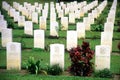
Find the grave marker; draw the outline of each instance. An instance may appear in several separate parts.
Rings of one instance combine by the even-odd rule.
[[[7,70],[13,70],[11,69],[16,70],[21,70],[21,43],[13,42],[9,42],[7,45]]]
[[[77,31],[70,30],[72,31],[67,31],[67,43],[66,47],[67,45],[67,50],[70,50],[72,48],[77,47]]]
[[[68,30],[68,17],[62,17],[61,20],[61,30]]]
[[[85,24],[83,23],[77,23],[77,35],[78,39],[83,38],[85,38]]]
[[[2,39],[1,37],[2,41],[2,47],[6,47],[8,42],[12,42],[12,29],[9,29],[5,28],[7,29],[2,29]]]
[[[64,49],[64,45],[62,44],[51,44],[50,47],[50,65],[53,65],[58,64],[64,71],[64,53],[65,53]]]
[[[98,70],[102,70],[106,68],[110,69],[110,46],[106,45],[97,45],[95,51],[95,69]]]
[[[45,34],[44,30],[34,30],[34,48],[39,48],[44,49],[45,47]]]
[[[33,25],[32,21],[26,21],[25,24],[24,29],[24,33],[29,35],[33,35]]]
[[[59,27],[58,26],[58,22],[51,22],[50,25],[50,36],[57,37],[59,37],[58,33]]]
[[[40,24],[39,22],[40,26],[40,29],[45,30],[46,30],[46,18],[42,16],[41,18],[40,16]]]

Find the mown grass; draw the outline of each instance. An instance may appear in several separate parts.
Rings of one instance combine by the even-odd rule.
[[[22,69],[26,68],[25,67],[25,64],[29,57],[32,56],[37,60],[40,59],[41,61],[42,67],[46,67],[45,66],[50,64],[49,59],[50,61],[49,46],[50,44],[57,43],[64,44],[66,47],[66,31],[63,31],[59,30],[59,37],[60,38],[56,39],[49,38],[50,31],[49,33],[50,27],[50,22],[48,17],[47,24],[47,31],[45,31],[45,48],[46,46],[47,50],[37,50],[33,48],[33,37],[30,36],[30,37],[24,34],[24,28],[18,28],[17,22],[13,24],[16,26],[14,30],[13,28],[13,41],[16,42],[20,42],[26,45],[23,45],[22,54]],[[22,74],[19,72],[15,72],[14,74],[14,71],[12,72],[7,71],[3,73],[3,72],[0,71],[0,80],[2,79],[3,80],[57,80],[80,80],[110,80],[106,78],[105,79],[103,78],[85,77],[81,77],[67,76],[63,75],[59,76],[54,76],[48,75],[50,76],[40,75]],[[100,45],[100,42],[101,32],[93,31],[86,31],[86,38],[85,40],[89,42],[90,44],[91,49],[94,50],[96,45]],[[120,59],[120,55],[116,55],[112,54],[111,57],[111,72],[117,74],[115,73],[120,73],[120,63],[119,65]],[[114,28],[113,41],[112,51],[115,52],[119,52],[117,46],[120,41],[120,36],[119,32],[116,32],[118,26],[117,24]],[[1,69],[4,68],[6,69],[6,52],[5,48],[2,48],[1,45],[1,36],[0,38],[0,67]],[[19,3],[23,4],[23,2],[29,2],[33,4],[35,2],[43,3],[45,2],[56,1],[54,0],[5,0],[6,1],[12,5],[13,1],[19,2]],[[65,56],[65,70],[70,66],[70,62],[69,55],[66,51]],[[109,10],[109,7],[111,7],[111,2],[105,9],[101,15],[102,17],[106,18]],[[71,25],[70,23],[69,25],[69,30],[76,30],[76,24]],[[5,13],[5,17],[7,21],[7,19],[12,22],[13,22],[13,19],[8,16],[6,12]],[[39,25],[38,24],[34,24],[34,30],[39,29]],[[78,44],[81,45],[83,40],[83,39],[78,39]],[[81,20],[76,20],[76,22],[81,22],[83,18],[79,19]],[[0,4],[1,3],[3,0],[0,0]],[[56,20],[59,22],[60,22],[60,20]],[[94,58],[92,61],[94,62]],[[87,16],[87,14],[84,15]],[[1,4],[0,5],[1,7]],[[4,10],[3,11],[4,13]]]
[[[1,74],[0,72],[0,77],[2,77],[2,80],[109,80],[111,79],[105,78],[100,78],[86,77],[80,77],[76,76],[78,77],[70,76],[50,76],[40,75],[36,75],[24,74],[26,75],[17,73],[13,74],[9,73],[5,74],[7,73],[3,73]],[[11,78],[12,78],[13,79],[11,79]]]
[[[22,53],[22,67],[24,70],[27,61],[30,56],[31,58],[31,56],[35,58],[35,60],[39,60],[37,59],[41,60],[41,63],[43,68],[48,65],[49,65],[50,61],[49,62],[50,58],[50,55],[48,51],[40,50],[30,49],[26,49],[24,50],[23,48]],[[110,69],[112,73],[120,73],[120,66],[119,61],[120,63],[120,55],[116,55],[112,54],[111,57],[111,69]],[[1,50],[2,53],[0,53],[1,57],[0,55],[0,67],[2,68],[6,68],[6,51],[5,50]],[[66,51],[65,56],[65,71],[70,65],[70,60],[69,55]],[[94,64],[95,60],[95,59],[93,59],[92,61]]]

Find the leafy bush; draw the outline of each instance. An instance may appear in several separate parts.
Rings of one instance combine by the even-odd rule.
[[[8,19],[7,21],[8,25],[8,28],[10,28],[14,29],[14,21],[13,23],[12,19]]]
[[[104,24],[105,20],[106,22],[105,17],[107,16],[103,15],[105,16],[99,16],[101,17],[97,18],[95,22],[97,23],[95,24],[101,25],[99,24]],[[104,14],[108,13],[106,12],[108,11],[104,12]]]
[[[104,26],[101,24],[97,25],[99,24],[95,24],[91,26],[91,30],[94,31],[103,31],[104,30]]]
[[[61,67],[57,64],[51,66],[49,66],[47,70],[48,74],[53,75],[58,75],[62,74],[63,71]]]
[[[40,60],[39,60],[35,62],[34,57],[30,57],[27,62],[27,63],[26,67],[28,71],[32,74],[38,74],[38,73],[40,69]]]
[[[105,68],[106,69],[100,70],[95,72],[94,75],[95,77],[106,78],[112,78],[113,77],[112,74],[109,69]]]
[[[89,43],[88,42],[84,42],[83,40],[83,43],[81,47],[79,46],[75,47],[77,48],[73,48],[69,51],[69,55],[71,60],[71,66],[69,68],[70,73],[71,73],[76,76],[90,76],[93,71],[93,66],[92,68],[93,63],[89,61],[93,58],[94,54],[94,51],[91,50],[89,46]]]

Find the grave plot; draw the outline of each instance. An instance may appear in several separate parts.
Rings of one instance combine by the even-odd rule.
[[[77,45],[81,45],[83,41],[85,41],[89,42],[90,46],[91,49],[95,51],[94,57],[95,59],[96,60],[92,59],[92,60],[94,64],[93,67],[95,67],[94,71],[101,70],[108,68],[111,72],[115,74],[119,74],[120,65],[119,64],[120,61],[119,48],[117,48],[118,44],[120,41],[120,35],[118,31],[117,33],[117,29],[118,25],[115,18],[120,19],[115,16],[120,12],[118,12],[118,8],[116,8],[118,3],[117,0],[115,0],[111,2],[105,0],[98,3],[98,1],[86,2],[88,1],[78,2],[76,1],[68,3],[64,2],[57,3],[53,2],[45,2],[44,4],[40,2],[32,2],[34,3],[26,2],[10,2],[13,4],[9,4],[9,1],[3,1],[1,6],[2,6],[0,13],[0,51],[1,56],[0,57],[0,70],[4,68],[1,67],[5,67],[5,70],[12,70],[14,69],[22,71],[25,70],[26,65],[24,64],[30,56],[34,57],[35,61],[40,60],[40,64],[41,66],[39,70],[46,68],[46,66],[51,66],[55,64],[58,64],[63,71],[64,71],[62,75],[64,76],[68,75],[71,76],[71,75],[67,70],[71,63],[68,51],[73,48],[77,48]],[[90,77],[88,80],[95,79]],[[84,78],[78,77],[82,80]],[[113,54],[117,52],[117,55]],[[73,75],[72,78],[76,78]],[[54,77],[57,79],[58,76]],[[39,73],[37,73],[41,75],[43,74]],[[38,68],[36,68],[37,72]],[[2,75],[1,72],[0,75]]]

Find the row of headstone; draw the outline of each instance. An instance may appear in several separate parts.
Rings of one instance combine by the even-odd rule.
[[[108,15],[106,23],[104,25],[104,32],[101,33],[101,45],[109,45],[110,47],[111,52],[112,50],[112,41],[114,28],[114,23],[116,10],[117,1],[115,0],[114,0],[111,8],[108,14]],[[107,20],[110,18],[112,19],[112,21],[110,20],[111,21]]]
[[[104,25],[104,32],[101,32],[101,45],[97,45],[95,49],[96,49],[95,52],[95,69],[97,70],[101,70],[106,68],[110,69],[110,62],[111,58],[112,44],[113,33],[114,25],[114,21],[116,9],[117,1],[118,0],[114,0],[111,8],[109,12],[110,12],[108,15],[107,19],[106,23]],[[113,18],[112,22],[111,20],[108,20],[109,18]]]
[[[2,29],[6,29],[7,27],[7,22],[6,19],[5,21],[3,17],[0,21],[0,32],[2,32]],[[0,14],[0,16],[1,16],[1,15]],[[2,16],[3,16],[3,15],[2,14]]]
[[[64,65],[64,56],[63,58],[64,54],[63,56],[64,52],[64,47],[63,45],[55,44],[56,45],[51,45],[51,50],[50,54],[51,52],[50,63],[51,65],[55,64],[59,64],[63,69]],[[71,50],[70,49],[77,46],[77,41],[78,33],[79,33],[81,32],[73,31],[67,31],[67,42],[66,47],[67,45],[67,50]],[[44,36],[45,38],[44,34],[44,30],[35,30],[34,33],[34,47],[39,48],[43,48],[44,50]],[[51,30],[50,33],[51,36],[57,36],[58,38],[58,33],[55,31],[58,31],[59,27],[58,28],[58,23],[55,21],[54,21],[50,23],[50,28],[53,28],[49,30]],[[26,23],[25,26],[25,33],[28,34],[32,35],[32,31],[31,31],[33,27],[30,25],[32,25],[32,22],[28,21],[29,22],[24,22]],[[14,60],[14,61],[19,61],[17,65],[18,67],[19,66],[18,70],[19,69],[20,69],[20,59],[20,55],[18,58],[19,60]],[[110,49],[107,49],[103,50],[105,48],[102,48],[103,53],[102,51],[102,53],[106,55],[106,52]],[[7,66],[9,67],[8,68],[8,69],[13,68],[16,66],[16,63],[16,62],[13,63],[15,63],[14,66],[13,65],[8,63],[8,65],[11,65],[12,65],[12,66],[12,67]],[[86,24],[82,23],[78,23],[77,26],[83,26]],[[10,52],[8,48],[7,52],[8,50],[8,53],[16,53],[15,51],[11,52]],[[20,44],[19,46],[19,50],[17,50],[19,54],[20,52],[21,54],[20,49]],[[85,26],[84,29],[83,27],[79,27],[81,28],[84,30],[85,30]],[[31,28],[29,27],[29,29],[27,25],[31,26],[32,27]],[[15,56],[16,55],[13,55],[11,59]],[[8,43],[8,47],[10,48],[9,45]],[[46,20],[46,16],[44,16],[45,18]],[[84,36],[84,32],[83,30],[83,34]],[[53,56],[55,59],[54,61]],[[7,59],[10,61],[12,60]],[[38,43],[41,42],[43,43]],[[54,57],[55,55],[56,57]]]
[[[99,17],[99,16],[105,7],[106,7],[107,3],[106,1],[103,1],[98,7],[91,11],[93,12],[89,13],[88,12],[88,17],[84,17],[83,20],[83,21],[85,25],[85,30],[91,30],[91,26],[89,25],[94,24],[94,19],[98,17]],[[102,7],[102,8],[101,9],[101,7]]]
[[[7,47],[7,43],[12,42],[12,29],[8,29],[7,26],[7,22],[4,18],[4,14],[3,16],[0,12],[0,27],[1,37],[1,41],[2,47]]]
[[[17,21],[18,18],[18,24],[19,26],[25,26],[25,18],[24,18],[25,16],[19,16],[19,12],[17,12],[15,11],[15,9],[12,8],[11,10],[11,13],[14,13],[15,15],[14,18],[15,20],[14,21]],[[16,9],[18,9],[17,6],[20,7],[20,10],[18,10],[22,12],[23,15],[27,14],[24,11],[26,11],[26,9],[25,8],[28,8],[29,5],[26,2],[24,3],[24,7],[21,6],[18,6],[18,5],[21,5],[15,2],[13,4]],[[32,13],[32,15],[33,17],[32,17],[32,22],[34,22],[34,23],[38,23],[38,18],[37,18],[38,17],[38,14],[35,12]],[[44,23],[41,23],[41,20],[39,21],[40,23],[39,23],[40,24],[40,29],[44,29],[44,30],[46,29],[46,25],[45,25],[46,23],[45,23],[46,20],[45,21],[43,21]],[[67,24],[68,21],[67,21],[67,19],[66,19],[66,25],[64,26],[62,22],[62,19],[61,19],[61,25],[63,26],[61,28],[62,30],[67,30],[67,25],[69,25]],[[69,21],[70,23],[75,23],[75,17],[74,17],[74,12],[73,15],[71,15],[71,19],[69,19]],[[46,16],[44,16],[44,14],[46,14],[47,12],[46,12],[48,7],[47,8],[44,6],[44,8],[46,8],[45,10],[42,10],[44,12],[45,11],[45,13],[43,13],[43,15],[45,18]],[[15,16],[18,16],[18,17],[15,17]],[[44,28],[41,28],[41,27],[44,27]],[[94,3],[92,2],[92,4]],[[35,11],[34,9],[33,11]],[[44,26],[42,26],[44,24]],[[60,3],[63,4],[63,3]],[[26,32],[26,31],[23,31]],[[12,15],[14,15],[12,14]],[[53,16],[52,17],[53,18]],[[27,34],[25,33],[25,34]],[[95,2],[96,3],[96,2]],[[33,7],[34,8],[34,7]],[[23,11],[23,12],[22,11]],[[15,12],[16,12],[16,13]],[[56,18],[55,18],[56,19]],[[63,18],[64,19],[64,18]],[[55,21],[55,20],[54,20]],[[52,22],[52,21],[51,21]],[[51,23],[50,23],[51,24]],[[42,25],[41,24],[42,24]],[[50,34],[51,34],[51,33]]]
[[[93,24],[94,24],[94,17],[95,19],[94,15],[96,14],[92,13],[94,11],[93,9],[91,13],[88,13],[88,17],[84,17],[83,20],[84,21],[80,23],[79,21],[76,26],[77,31],[77,35],[78,39],[83,38],[85,38],[85,30],[90,30],[90,25]],[[104,7],[101,9],[100,8],[101,13],[107,4],[106,0],[105,2],[104,0],[97,8],[100,6]],[[100,13],[99,12],[99,14],[100,14]]]
[[[21,44],[16,42],[12,42],[12,29],[8,29],[7,26],[7,20],[6,22],[3,18],[2,21],[0,18],[0,31],[2,35],[1,36],[2,47],[6,47],[6,51],[7,55],[6,53],[7,57],[6,55],[7,63],[7,70],[9,70],[13,69],[14,71],[14,69],[19,70],[21,69]],[[8,12],[12,18],[13,17],[16,15],[13,15],[15,11],[7,2],[3,1],[2,4],[2,8],[6,10],[7,12],[8,10]],[[15,19],[16,22],[18,19]]]

